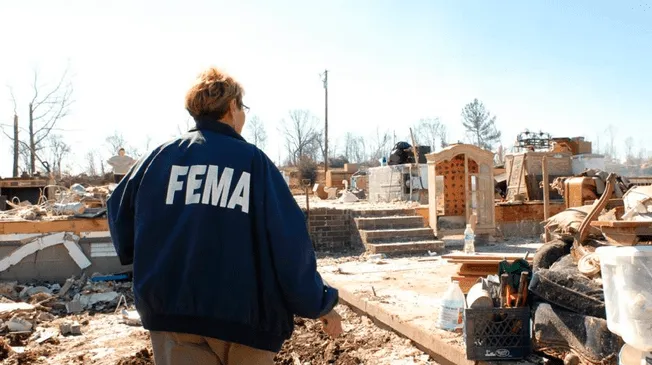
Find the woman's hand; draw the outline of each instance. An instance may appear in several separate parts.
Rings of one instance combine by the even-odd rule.
[[[330,336],[330,337],[335,338],[342,334],[343,330],[342,331],[341,316],[333,309],[327,314],[319,319],[323,324],[323,328],[324,332]]]

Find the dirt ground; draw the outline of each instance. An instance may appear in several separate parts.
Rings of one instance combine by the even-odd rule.
[[[138,326],[130,326],[122,322],[119,314],[99,314],[92,315],[84,314],[72,317],[60,318],[40,324],[37,328],[37,333],[56,333],[53,337],[40,344],[33,340],[35,334],[11,334],[0,337],[0,363],[10,365],[37,364],[65,364],[69,365],[84,364],[107,365],[147,365],[154,364],[148,332]],[[284,365],[361,364],[437,364],[429,356],[413,346],[409,340],[401,338],[394,333],[380,328],[372,323],[369,318],[356,314],[346,306],[340,305],[337,309],[343,317],[344,334],[338,339],[332,340],[322,332],[319,321],[295,319],[296,326],[294,336],[284,345],[282,351],[277,355],[276,363]],[[77,320],[82,326],[82,335],[74,336],[61,336],[57,331],[59,324],[67,320]],[[18,351],[13,353],[10,347]]]
[[[347,307],[341,305],[336,309],[342,315],[344,334],[337,339],[333,340],[323,333],[319,321],[295,319],[295,332],[291,340],[285,343],[281,351],[275,360],[277,364],[286,365],[301,365],[308,364],[312,365],[333,364],[351,365],[360,364],[396,365],[409,364],[436,364],[429,356],[418,349],[407,339],[402,338],[392,332],[379,328],[367,316],[360,316]]]

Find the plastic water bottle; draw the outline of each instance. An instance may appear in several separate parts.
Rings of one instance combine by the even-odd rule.
[[[382,166],[387,166],[387,160],[385,156],[383,156],[380,160],[381,167]]]
[[[452,281],[448,288],[446,293],[440,302],[440,307],[439,316],[437,322],[437,326],[438,328],[450,331],[454,331],[463,327],[463,315],[465,307],[465,297],[459,285],[458,281]]]
[[[467,224],[464,233],[464,253],[468,254],[472,254],[475,253],[474,239],[475,237],[474,233],[470,224]]]

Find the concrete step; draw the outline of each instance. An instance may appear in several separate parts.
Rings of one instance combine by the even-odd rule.
[[[401,216],[412,216],[416,215],[416,210],[408,208],[397,208],[395,209],[362,209],[352,210],[351,214],[354,217],[378,217]]]
[[[354,218],[358,229],[370,230],[385,229],[417,228],[424,228],[424,219],[420,216],[391,216],[387,217],[368,217]]]
[[[445,244],[443,241],[435,240],[427,240],[423,241],[403,242],[375,243],[371,243],[366,245],[367,252],[374,254],[380,253],[393,254],[405,253],[422,252],[432,251],[433,252],[443,253],[445,248]]]
[[[374,230],[359,230],[363,243],[375,243],[398,242],[413,241],[434,240],[435,238],[433,230],[428,227],[421,228],[394,229]]]

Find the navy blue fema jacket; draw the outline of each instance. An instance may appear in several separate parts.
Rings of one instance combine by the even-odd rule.
[[[293,332],[293,315],[315,319],[324,315],[337,304],[338,292],[325,284],[316,269],[316,260],[303,215],[280,172],[263,152],[247,142],[228,125],[214,121],[198,120],[196,129],[158,148],[137,163],[119,184],[108,200],[108,219],[112,239],[122,265],[133,264],[134,291],[137,309],[147,330],[196,334],[265,350],[277,352]]]

